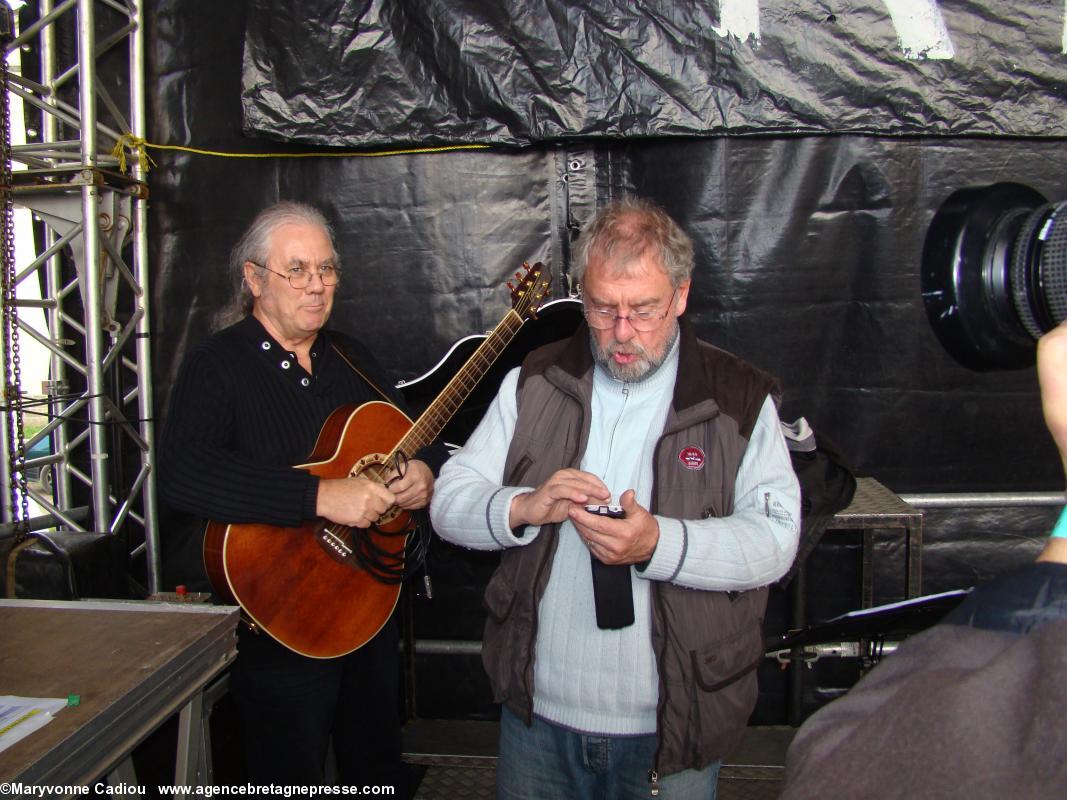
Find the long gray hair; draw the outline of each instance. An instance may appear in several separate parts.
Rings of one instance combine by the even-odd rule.
[[[627,197],[611,202],[595,213],[579,236],[571,276],[575,282],[581,283],[591,256],[622,267],[630,261],[647,254],[655,258],[662,264],[673,287],[677,288],[691,276],[694,266],[694,247],[691,239],[664,210],[650,201],[640,198]]]
[[[215,327],[222,328],[239,320],[252,311],[254,297],[245,279],[244,265],[247,261],[258,265],[264,265],[268,259],[272,233],[285,224],[304,224],[317,226],[323,229],[330,240],[335,265],[339,266],[332,227],[321,212],[308,204],[292,201],[281,201],[261,211],[253,220],[232,250],[229,259],[229,270],[233,286],[233,298],[216,318]],[[261,277],[265,272],[262,266],[256,266],[256,274]]]

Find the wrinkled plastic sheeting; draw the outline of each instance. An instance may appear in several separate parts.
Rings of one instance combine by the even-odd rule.
[[[924,238],[935,211],[954,190],[966,185],[986,185],[1009,176],[1056,200],[1067,198],[1067,159],[1061,142],[1047,140],[816,137],[730,137],[633,143],[627,149],[636,193],[662,204],[695,239],[696,265],[686,313],[702,337],[775,374],[783,388],[782,418],[806,417],[813,428],[839,445],[860,475],[875,477],[896,492],[1047,491],[1062,487],[1062,470],[1043,421],[1034,369],[977,373],[956,363],[940,345],[923,312],[920,278]]]
[[[1067,74],[1062,48],[1064,4],[1044,2],[901,0],[841,3],[774,0],[658,0],[639,4],[626,0],[470,0],[460,3],[449,0],[250,0],[243,66],[243,106],[245,131],[274,138],[330,146],[376,146],[401,143],[472,143],[522,144],[578,137],[655,137],[757,132],[867,132],[905,134],[1049,136],[1062,133],[1067,104],[1062,88]]]

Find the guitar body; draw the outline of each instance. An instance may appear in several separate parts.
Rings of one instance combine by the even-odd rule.
[[[334,658],[358,649],[375,635],[390,617],[399,596],[400,585],[383,583],[336,550],[337,536],[323,533],[331,525],[322,519],[292,529],[260,524],[226,524],[210,521],[205,532],[204,559],[210,581],[222,599],[241,606],[250,622],[293,651],[314,658]],[[384,467],[389,454],[412,426],[411,421],[395,407],[379,400],[359,406],[344,406],[333,412],[324,425],[308,463],[299,466],[323,478],[341,478]],[[392,537],[370,530],[344,530],[347,535],[372,537],[378,546],[401,558],[411,515],[401,512],[378,526]]]

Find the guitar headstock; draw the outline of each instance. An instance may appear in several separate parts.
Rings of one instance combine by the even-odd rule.
[[[523,263],[523,271],[517,271],[514,276],[517,285],[510,281],[506,284],[511,292],[513,310],[521,317],[527,317],[536,318],[538,309],[542,301],[547,294],[551,284],[551,271],[540,262],[536,262],[532,266],[527,263]]]

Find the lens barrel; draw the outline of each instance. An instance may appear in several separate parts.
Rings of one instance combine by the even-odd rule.
[[[927,232],[923,250],[922,291],[928,320],[944,349],[960,363],[974,370],[1015,369],[1033,365],[1036,339],[1067,318],[1067,203],[1050,204],[1044,196],[1023,184],[1001,183],[985,187],[963,189],[953,193],[938,210]]]

